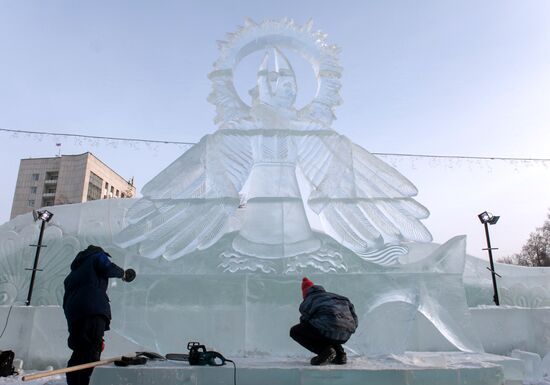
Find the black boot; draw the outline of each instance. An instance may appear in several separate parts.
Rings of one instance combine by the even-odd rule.
[[[329,364],[333,361],[336,356],[336,351],[331,347],[329,347],[325,349],[317,356],[312,358],[310,362],[311,364],[316,366]]]
[[[336,353],[335,357],[331,362],[331,363],[339,365],[343,365],[347,363],[347,356],[342,346],[340,345],[336,345],[338,346],[333,346]]]
[[[337,353],[337,354],[333,360],[332,359],[331,363],[339,365],[345,365],[347,362],[347,356],[345,352],[341,352],[343,353]]]

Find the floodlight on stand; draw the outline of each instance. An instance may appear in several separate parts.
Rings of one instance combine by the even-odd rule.
[[[497,223],[500,217],[501,216],[495,216],[489,212],[485,211],[478,215],[478,217],[482,224],[484,225],[487,243],[487,248],[483,250],[487,250],[489,255],[490,266],[491,267],[487,269],[491,272],[494,294],[493,299],[496,305],[499,306],[499,300],[496,280],[496,276],[501,276],[495,272],[493,259],[492,254],[492,250],[496,250],[498,248],[492,248],[491,246],[488,227],[488,224],[493,225]]]
[[[482,224],[487,223],[490,217],[490,214],[486,211],[485,211],[478,215],[478,217]]]
[[[42,244],[42,240],[46,223],[50,221],[54,214],[46,210],[38,211],[40,210],[33,210],[32,214],[35,221],[41,220],[41,224],[39,236],[38,243],[37,245],[29,245],[35,247],[36,247],[36,251],[33,268],[31,269],[26,269],[32,271],[31,280],[27,297],[26,304],[28,306],[30,305],[35,278],[36,272],[41,270],[37,268],[41,248],[46,246]]]
[[[32,214],[35,221],[40,220],[47,222],[55,215],[47,210],[40,211],[38,210],[33,210]]]

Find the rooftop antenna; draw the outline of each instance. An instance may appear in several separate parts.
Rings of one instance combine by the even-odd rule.
[[[61,152],[60,154],[61,147],[61,143],[56,143],[56,147],[58,147],[58,152],[57,157],[61,157]]]

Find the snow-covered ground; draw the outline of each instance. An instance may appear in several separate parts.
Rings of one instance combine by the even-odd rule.
[[[23,374],[20,375],[5,377],[0,377],[0,384],[19,385],[17,384],[26,385],[66,385],[67,383],[65,379],[65,375],[58,375],[41,379],[30,381],[25,381],[27,382],[22,381]],[[30,374],[33,372],[23,373],[26,374]]]
[[[462,384],[469,383],[479,385],[511,384],[518,385],[523,374],[523,363],[520,359],[482,353],[444,352],[408,352],[401,355],[390,355],[371,357],[350,357],[347,365],[341,366],[311,367],[305,357],[274,360],[273,358],[236,358],[238,384],[281,383],[309,383],[313,377],[319,380],[314,383],[331,384],[333,379],[338,384],[353,384],[374,383],[382,385],[411,384],[425,384],[426,378],[431,378],[429,384]],[[213,378],[221,381],[232,376],[232,366],[220,368],[190,366],[185,363],[169,361],[151,361],[147,365],[124,368],[108,365],[96,368],[92,385],[110,383],[131,384],[140,383],[166,385],[183,383],[182,379],[191,378],[198,384],[210,384]],[[62,385],[66,384],[64,374],[28,382],[21,381],[22,375],[34,372],[29,371],[20,375],[0,379],[0,384],[17,384]],[[527,385],[550,385],[549,377],[523,382]]]

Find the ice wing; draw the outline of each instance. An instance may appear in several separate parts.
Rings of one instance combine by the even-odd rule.
[[[225,69],[221,70],[216,70],[210,73],[209,77],[212,82],[212,90],[208,98],[208,101],[216,106],[216,110],[217,114],[215,118],[215,123],[220,123],[224,124],[246,118],[250,116],[250,109],[240,98],[233,84],[233,72],[230,70]]]
[[[312,186],[312,192],[308,201],[311,208],[320,216],[326,231],[336,240],[360,254],[364,254],[391,244],[407,241],[429,242],[432,236],[420,221],[429,215],[428,210],[412,198],[417,192],[415,186],[396,170],[345,137],[335,134],[323,137],[306,136],[301,146],[300,165],[304,174]]]
[[[239,194],[252,166],[252,152],[249,140],[246,136],[228,135],[219,132],[204,138],[144,186],[142,190],[144,197],[135,203],[129,210],[126,216],[128,224],[115,238],[115,243],[122,247],[137,246],[141,255],[150,258],[161,256],[169,260],[176,259],[193,251],[205,249],[212,245],[226,233],[228,220],[240,202]]]

